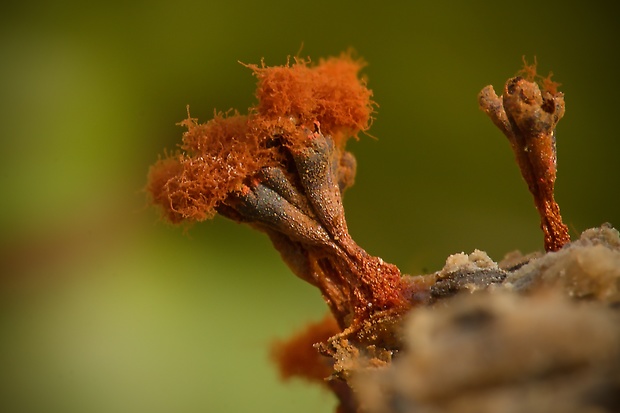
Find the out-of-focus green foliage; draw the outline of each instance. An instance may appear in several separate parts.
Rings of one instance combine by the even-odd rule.
[[[537,57],[542,75],[552,69],[566,94],[567,112],[557,131],[559,162],[557,198],[573,234],[606,221],[620,226],[618,203],[620,145],[615,127],[618,24],[600,3],[533,2],[472,4],[465,2],[366,2],[178,2],[23,2],[0,11],[0,295],[0,410],[10,412],[332,412],[332,396],[299,383],[281,384],[267,356],[270,339],[285,336],[327,311],[316,291],[292,276],[264,236],[220,218],[184,231],[160,223],[141,192],[148,167],[165,148],[174,149],[183,130],[174,124],[184,118],[189,103],[192,115],[206,122],[215,110],[245,109],[254,103],[251,71],[236,62],[282,64],[296,54],[316,59],[352,48],[370,63],[365,70],[379,106],[370,137],[349,143],[358,160],[358,181],[345,198],[350,231],[360,245],[412,274],[439,269],[448,254],[482,248],[497,260],[510,250],[531,251],[543,247],[537,215],[505,139],[477,107],[477,91],[491,82],[497,89],[521,67],[521,56]]]

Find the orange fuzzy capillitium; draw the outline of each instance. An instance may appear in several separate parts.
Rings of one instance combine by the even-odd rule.
[[[344,143],[345,139],[368,129],[374,104],[371,99],[372,93],[366,86],[365,79],[359,79],[358,74],[364,63],[345,54],[339,57],[321,60],[318,66],[312,67],[302,60],[297,60],[292,66],[268,67],[249,66],[259,81],[256,94],[259,101],[255,111],[262,117],[276,121],[283,118],[295,117],[298,124],[311,124],[317,120],[324,134],[333,136],[337,144]]]
[[[178,152],[160,159],[149,171],[147,189],[154,203],[162,208],[164,217],[175,224],[184,221],[202,221],[213,217],[218,206],[222,204],[231,192],[239,191],[265,166],[282,166],[286,161],[278,146],[298,147],[307,145],[308,134],[304,130],[319,127],[324,135],[330,135],[338,147],[344,147],[347,139],[369,129],[373,108],[372,93],[358,74],[364,63],[347,54],[323,60],[314,66],[304,60],[296,59],[294,63],[275,67],[248,65],[258,79],[257,92],[258,104],[250,109],[248,116],[218,114],[204,125],[189,117],[179,124],[187,128]]]
[[[212,218],[216,213],[215,208],[226,199],[229,192],[241,189],[243,182],[247,177],[272,161],[273,154],[262,147],[256,134],[249,133],[249,120],[246,116],[234,115],[229,117],[219,114],[206,124],[198,124],[195,119],[189,118],[180,123],[188,129],[183,135],[182,152],[161,159],[150,168],[147,189],[154,203],[161,206],[165,217],[172,223],[179,223],[183,221],[201,221]]]

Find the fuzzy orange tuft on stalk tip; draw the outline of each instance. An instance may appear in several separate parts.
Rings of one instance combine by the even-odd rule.
[[[238,222],[246,223],[266,233],[294,273],[320,290],[341,330],[353,332],[375,314],[385,312],[403,312],[411,306],[411,285],[403,280],[397,267],[369,254],[356,244],[349,234],[342,204],[342,193],[353,184],[356,167],[355,157],[344,149],[348,139],[369,128],[374,105],[372,93],[358,74],[364,63],[345,53],[339,57],[322,60],[316,65],[297,58],[293,64],[274,67],[247,65],[258,79],[257,93],[258,102],[247,114],[217,115],[202,125],[190,116],[180,124],[187,128],[179,152],[158,161],[149,172],[148,190],[154,203],[161,207],[166,218],[175,223],[207,220],[217,213]]]

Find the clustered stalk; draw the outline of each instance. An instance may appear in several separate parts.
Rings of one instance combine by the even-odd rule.
[[[367,253],[355,243],[349,234],[344,214],[340,188],[346,188],[354,172],[355,164],[353,156],[348,152],[341,153],[335,146],[332,138],[321,133],[317,123],[314,130],[304,129],[308,145],[287,151],[292,160],[285,170],[280,167],[268,167],[261,169],[252,182],[231,194],[216,210],[223,215],[240,222],[247,222],[267,234],[295,274],[319,289],[339,324],[344,329],[359,322],[377,309],[383,310],[396,309],[407,305],[397,267]]]
[[[357,74],[362,64],[344,55],[310,67],[303,61],[281,67],[251,67],[259,79],[258,92],[259,103],[246,115],[218,116],[205,124],[199,124],[189,116],[182,124],[188,128],[183,138],[182,151],[159,161],[150,171],[148,188],[154,201],[163,208],[165,216],[173,222],[197,221],[209,218],[218,213],[237,222],[246,223],[267,234],[288,265],[297,276],[318,288],[342,330],[353,331],[360,327],[363,321],[378,313],[404,312],[410,305],[410,289],[403,281],[397,267],[367,253],[349,235],[342,200],[342,192],[353,184],[356,167],[355,157],[344,149],[346,139],[369,127],[372,108],[371,93]]]

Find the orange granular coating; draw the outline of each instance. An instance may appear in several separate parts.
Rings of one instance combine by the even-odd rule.
[[[279,341],[274,343],[271,354],[273,359],[278,365],[281,378],[285,380],[295,377],[299,377],[312,381],[317,381],[325,384],[324,379],[333,373],[332,360],[320,354],[313,346],[314,344],[325,341],[332,336],[338,334],[340,330],[335,319],[331,315],[327,315],[323,320],[309,325],[302,331],[285,341]]]
[[[290,147],[306,145],[309,138],[308,131],[319,127],[324,134],[331,135],[338,145],[344,146],[346,139],[368,129],[374,104],[371,99],[372,93],[358,74],[364,63],[344,53],[341,57],[322,60],[315,67],[303,60],[296,60],[294,64],[272,67],[249,65],[258,79],[257,91],[258,103],[246,115],[216,113],[213,119],[201,125],[190,116],[179,124],[187,128],[180,146],[181,152],[161,159],[150,168],[147,189],[154,203],[161,206],[165,217],[173,223],[184,221],[200,221],[214,217],[217,208],[232,191],[239,191],[263,166],[276,166],[284,160],[281,150],[273,144],[275,136],[281,138],[281,144]]]

